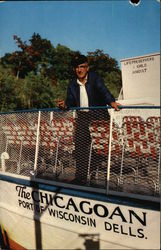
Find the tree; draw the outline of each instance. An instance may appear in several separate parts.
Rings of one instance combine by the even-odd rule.
[[[121,72],[118,66],[118,62],[113,58],[112,58],[107,54],[104,53],[103,50],[101,50],[97,49],[96,51],[92,52],[88,52],[88,58],[90,65],[91,70],[96,71],[101,75],[104,80],[105,84],[112,94],[116,97],[118,97],[121,87],[122,83],[121,82]]]
[[[16,84],[15,77],[12,75],[11,70],[7,69],[5,69],[1,64],[0,67],[0,110],[1,112],[8,111],[12,110],[17,109],[17,105],[19,102],[19,98],[16,91]]]
[[[50,42],[50,41],[41,38],[39,34],[34,33],[30,40],[29,39],[30,42],[28,46],[25,40],[24,43],[18,36],[14,35],[13,37],[16,42],[17,45],[20,50],[16,51],[11,54],[8,54],[2,58],[2,61],[3,65],[11,67],[14,73],[17,78],[25,78],[25,77],[28,73],[33,71],[33,72],[37,73],[45,64],[50,64],[49,60],[51,53],[50,51],[54,48],[53,47]]]
[[[73,51],[64,45],[58,44],[55,48],[49,40],[41,38],[39,34],[34,33],[28,43],[15,35],[13,37],[19,49],[11,53],[7,53],[1,58],[0,65],[0,109],[2,110],[40,108],[45,108],[54,107],[56,104],[56,99],[59,98],[65,99],[67,86],[69,81],[73,76],[74,71],[73,71],[71,63],[74,56],[81,54],[79,51]],[[109,55],[103,52],[103,50],[98,49],[93,52],[88,52],[87,56],[90,63],[91,70],[96,71],[102,76],[107,87],[115,97],[117,97],[121,88],[121,72],[115,59],[110,57]]]
[[[88,52],[88,57],[90,64],[91,69],[98,72],[103,78],[106,72],[116,71],[116,73],[119,69],[117,61],[113,58],[112,58],[107,54],[102,51],[104,50],[101,50],[97,49],[96,51],[92,52]]]
[[[49,78],[51,78],[53,74],[55,77],[56,83],[60,81],[58,80],[66,80],[71,78],[73,73],[72,67],[71,65],[71,61],[76,52],[72,51],[68,48],[65,46],[58,44],[55,49],[52,58],[51,63],[51,67],[48,69],[47,74]]]
[[[22,94],[21,99],[22,102],[24,107],[28,109],[35,108],[46,108],[53,107],[54,105],[54,98],[55,94],[54,89],[52,84],[48,79],[41,75],[35,75],[34,72],[30,72],[26,77],[23,85],[21,91]]]
[[[104,82],[106,86],[112,94],[116,97],[118,97],[121,87],[121,74],[118,72],[113,71],[111,72],[107,72],[105,73]]]

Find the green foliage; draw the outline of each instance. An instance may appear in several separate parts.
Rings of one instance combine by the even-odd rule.
[[[121,72],[118,66],[118,65],[117,61],[113,58],[111,58],[108,54],[104,54],[102,50],[97,50],[94,52],[88,52],[88,57],[90,65],[90,68],[94,71],[98,72],[102,77],[106,86],[109,90],[114,96],[114,97],[118,97],[121,87]]]
[[[15,78],[10,71],[11,70],[6,69],[1,66],[0,67],[0,111],[3,112],[13,110],[17,108],[17,103],[19,103],[18,97],[16,91],[16,84]]]
[[[33,108],[44,108],[53,107],[54,103],[54,88],[51,82],[45,77],[41,75],[35,75],[33,71],[26,76],[24,83],[21,90],[22,95],[21,96],[21,101],[24,107],[28,109]]]
[[[94,52],[88,52],[88,58],[90,65],[90,66],[93,71],[96,71],[104,78],[106,74],[106,72],[116,71],[117,72],[119,70],[117,61],[109,56],[108,54],[103,54],[105,53],[101,50],[97,50]]]
[[[66,95],[66,92],[69,80],[73,77],[73,70],[71,64],[72,57],[81,52],[77,51],[72,51],[67,47],[60,44],[54,47],[49,40],[41,38],[39,34],[34,33],[28,43],[15,35],[13,37],[18,47],[18,50],[11,53],[6,53],[0,60],[0,111],[6,111],[19,109],[42,108],[46,108],[55,107],[57,98],[65,99]],[[121,88],[121,73],[119,69],[117,61],[101,50],[98,49],[93,52],[88,52],[87,57],[88,57],[91,69],[98,72],[102,77],[107,87],[115,97],[117,97]]]
[[[118,72],[112,71],[110,72],[106,72],[104,79],[104,82],[106,86],[109,90],[114,96],[114,97],[118,97],[121,87],[121,75],[119,71]]]
[[[66,80],[60,80],[57,85],[58,86],[54,86],[54,90],[55,96],[54,101],[54,105],[56,105],[56,102],[58,98],[64,100],[65,100],[66,96],[67,89],[68,83],[70,81]]]
[[[50,42],[50,41],[41,38],[39,34],[34,33],[32,37],[29,41],[31,42],[27,46],[26,42],[22,42],[20,38],[15,35],[13,37],[20,50],[13,52],[15,53],[9,54],[9,53],[5,55],[2,59],[3,66],[4,65],[6,65],[13,69],[13,72],[17,78],[25,78],[25,77],[28,73],[32,71],[36,73],[42,67],[45,65],[47,68],[50,63],[50,57],[53,47]]]

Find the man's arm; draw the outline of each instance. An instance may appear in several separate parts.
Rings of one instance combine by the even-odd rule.
[[[65,101],[58,98],[57,101],[57,106],[62,109],[64,110],[65,109],[71,107],[75,107],[77,106],[76,101],[72,93],[71,87],[69,84],[67,91],[66,99]]]
[[[100,92],[101,92],[105,99],[107,104],[109,105],[117,111],[121,110],[117,107],[120,106],[121,106],[121,104],[116,102],[115,103],[115,99],[114,97],[109,91],[105,85],[103,79],[99,76],[97,76],[97,87]]]
[[[70,83],[67,90],[67,94],[65,103],[67,107],[76,107],[77,105],[73,92],[73,90],[71,85]]]

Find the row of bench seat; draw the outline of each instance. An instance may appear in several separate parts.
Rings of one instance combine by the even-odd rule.
[[[112,127],[111,154],[111,172],[113,173],[118,172],[119,183],[124,174],[126,174],[125,168],[127,169],[126,157],[137,160],[136,161],[135,165],[133,160],[130,162],[135,166],[129,166],[129,168],[134,169],[135,175],[139,178],[138,162],[142,161],[150,160],[157,173],[159,173],[160,167],[160,117],[148,117],[145,122],[140,116],[124,116],[122,124],[120,128],[117,123],[113,121]],[[60,117],[49,121],[49,120],[42,119],[40,123],[39,140],[39,145],[42,153],[38,156],[42,159],[45,159],[47,151],[53,155],[54,171],[56,171],[57,165],[61,160],[63,154],[67,157],[71,157],[71,156],[75,149],[74,137],[75,131],[75,120],[73,117],[67,118]],[[33,148],[35,153],[37,134],[37,124],[29,121],[17,122],[6,121],[2,126],[2,130],[6,138],[6,148],[12,145],[16,145],[19,149],[19,162],[21,162],[23,152],[29,150],[30,153]],[[92,158],[92,152],[95,151],[98,155],[103,156],[108,160],[109,153],[110,131],[110,123],[102,120],[94,120],[89,127],[92,140],[91,143],[91,150],[89,158],[89,170],[91,162],[90,155]],[[157,183],[159,182],[158,175],[155,177]],[[97,171],[101,171],[98,166]],[[67,156],[64,152],[68,152]],[[119,172],[118,169],[118,164],[119,166]]]

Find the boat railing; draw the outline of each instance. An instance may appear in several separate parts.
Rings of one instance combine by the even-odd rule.
[[[125,196],[159,201],[160,193],[160,107],[156,106],[122,106],[119,111],[115,111],[109,107],[73,108],[64,111],[57,108],[53,109],[31,110],[17,111],[0,114],[0,154],[1,158],[0,167],[0,174],[7,175],[7,174],[21,176],[27,178],[33,178],[37,181],[75,188],[86,189],[96,192],[102,192],[115,195]],[[87,177],[86,183],[81,186],[81,182],[73,184],[74,179],[78,162],[81,163]],[[82,112],[81,119],[81,126],[79,117]],[[84,128],[88,127],[89,132]]]

